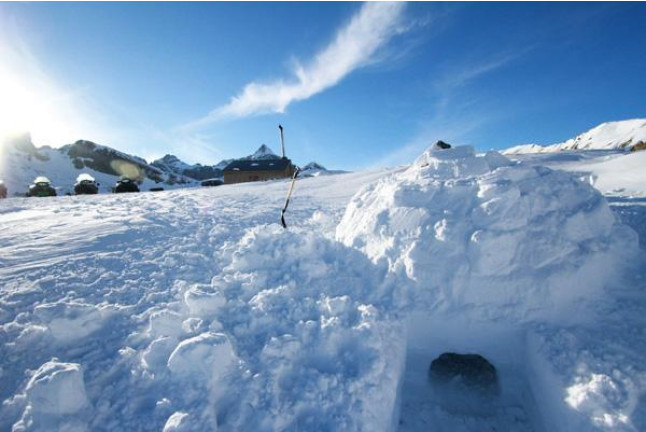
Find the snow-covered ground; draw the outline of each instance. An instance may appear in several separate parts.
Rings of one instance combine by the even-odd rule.
[[[469,147],[441,151],[429,150],[408,168],[299,179],[286,217],[288,230],[277,225],[289,182],[282,181],[137,194],[0,199],[0,430],[168,430],[342,430],[533,431],[646,430],[646,315],[644,245],[646,218],[646,181],[639,180],[641,155],[525,155],[522,164],[495,153],[476,156]],[[486,395],[459,385],[439,386],[429,380],[429,364],[443,352],[478,353],[497,368],[500,391]],[[591,181],[608,195],[608,200],[590,185]],[[624,179],[630,169],[636,178],[632,183]]]

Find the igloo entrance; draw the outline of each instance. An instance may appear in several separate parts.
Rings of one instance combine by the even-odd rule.
[[[458,387],[466,391],[472,391],[483,394],[489,394],[494,395],[499,393],[499,385],[497,371],[495,367],[484,357],[478,354],[463,354],[451,352],[445,352],[431,362],[429,369],[429,377],[432,384],[439,386],[449,386]]]

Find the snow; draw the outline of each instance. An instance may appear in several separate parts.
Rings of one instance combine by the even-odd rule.
[[[30,430],[47,430],[56,427],[60,430],[86,430],[86,425],[83,419],[83,410],[88,407],[88,401],[85,389],[82,370],[79,364],[71,363],[62,363],[55,359],[45,363],[36,371],[27,384],[25,391],[26,407],[22,417],[13,427],[13,431]]]
[[[46,303],[37,305],[34,309],[34,317],[44,324],[56,341],[63,343],[75,342],[80,340],[98,330],[104,322],[103,318],[101,314],[101,309],[93,305],[74,303],[58,302],[56,303]]]
[[[542,146],[535,144],[528,144],[511,147],[503,152],[508,155],[515,154],[549,152],[557,152],[567,150],[629,150],[636,146],[646,147],[646,119],[633,119],[620,121],[603,123],[582,134],[563,142],[546,146]]]
[[[172,375],[185,379],[197,380],[200,381],[212,378],[216,379],[221,377],[232,364],[235,358],[231,344],[226,335],[221,333],[205,332],[197,336],[181,341],[169,356],[167,365]]]
[[[628,172],[640,179],[641,154],[547,155],[508,157],[493,152],[478,156],[471,147],[458,147],[448,150],[429,149],[408,168],[299,178],[286,217],[288,230],[277,224],[290,180],[128,195],[68,196],[41,199],[11,198],[0,203],[0,430],[164,430],[402,430],[637,431],[646,428],[646,313],[643,242],[646,211],[643,183],[625,181]],[[485,396],[435,386],[427,379],[430,362],[444,352],[478,353],[497,368],[501,393]]]
[[[589,180],[594,186],[605,194],[638,195],[643,195],[644,187],[646,183],[646,170],[642,169],[646,166],[646,152],[641,151],[627,154],[615,153],[611,153],[604,157],[597,158],[581,163],[574,164],[570,163],[564,163],[560,165],[560,169],[581,173],[585,173],[589,175]]]
[[[80,173],[76,180],[77,183],[80,183],[84,181],[91,182],[96,182],[95,178],[86,173]]]
[[[74,414],[87,405],[87,399],[84,387],[82,371],[78,364],[64,363],[50,361],[41,366],[27,384],[26,391],[27,397],[35,413],[53,414],[57,415]]]
[[[513,322],[542,319],[550,315],[561,317],[598,296],[607,282],[614,279],[626,259],[635,255],[637,242],[632,231],[615,223],[615,218],[599,192],[564,173],[543,168],[512,165],[510,160],[493,159],[488,155],[476,157],[473,148],[459,147],[455,149],[427,151],[406,173],[385,179],[354,197],[337,230],[337,239],[364,252],[374,261],[385,260],[392,272],[405,275],[419,284],[417,302],[432,310],[436,308],[452,313],[481,315],[489,319],[509,319]]]

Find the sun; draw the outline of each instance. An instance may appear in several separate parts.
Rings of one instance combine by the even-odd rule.
[[[66,144],[65,140],[70,136],[69,123],[65,121],[62,114],[64,110],[60,103],[61,97],[45,86],[36,82],[24,79],[8,71],[0,70],[0,122],[0,141],[4,141],[8,138],[26,133],[30,133],[38,145],[59,145]]]
[[[0,100],[0,136],[4,137],[8,137],[29,131],[32,127],[40,110],[38,101],[34,94],[6,74],[0,78],[0,92],[3,96]]]

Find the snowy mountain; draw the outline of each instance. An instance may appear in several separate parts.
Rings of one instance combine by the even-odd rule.
[[[182,161],[173,155],[167,154],[163,158],[153,161],[151,165],[169,173],[172,173],[178,176],[188,177],[197,180],[203,180],[213,178],[222,177],[222,168],[227,165],[230,161],[223,161],[214,166],[207,166],[199,164],[190,165]]]
[[[2,171],[0,175],[9,189],[9,196],[22,195],[27,191],[28,186],[36,176],[47,176],[60,195],[71,193],[75,181],[79,174],[88,173],[99,182],[101,192],[109,192],[121,176],[126,176],[136,180],[140,183],[142,190],[147,190],[152,187],[171,187],[196,183],[193,179],[162,170],[149,164],[142,158],[124,153],[83,139],[57,149],[46,147],[35,148],[28,133],[6,141],[1,147],[3,154],[0,155],[2,162]]]
[[[182,161],[173,155],[167,155],[160,159],[153,161],[151,165],[168,172],[198,180],[222,177],[222,170],[228,165],[233,162],[251,160],[270,160],[281,159],[267,145],[263,144],[252,154],[241,158],[223,160],[217,164],[212,166],[198,164],[190,165]],[[344,171],[329,171],[321,165],[315,162],[311,162],[301,168],[302,174],[312,176],[319,175],[323,173],[330,174],[336,174]]]
[[[180,175],[183,171],[193,168],[194,167],[182,161],[173,155],[168,154],[163,157],[152,162],[151,165],[159,168],[167,172],[173,172]]]
[[[196,180],[202,180],[222,177],[222,170],[231,163],[238,160],[257,160],[280,159],[267,145],[263,144],[253,154],[237,159],[226,159],[221,161],[217,164],[212,166],[199,164],[189,165],[173,155],[166,154],[163,158],[154,161],[150,164],[166,172],[173,173],[179,176],[189,177]]]
[[[280,157],[275,154],[267,145],[263,144],[256,151],[253,155],[249,156],[249,159],[256,160],[264,160],[279,159]]]
[[[0,147],[4,154],[0,154],[4,169],[0,173],[0,180],[4,180],[10,196],[23,195],[36,176],[47,176],[60,195],[70,193],[75,180],[80,173],[88,173],[100,182],[100,193],[109,192],[120,176],[125,175],[138,180],[144,190],[154,187],[172,188],[182,186],[196,186],[200,180],[222,177],[222,170],[229,164],[237,160],[280,159],[269,147],[263,144],[253,154],[237,159],[225,159],[215,165],[189,164],[169,154],[148,164],[143,158],[127,154],[106,146],[83,140],[55,149],[48,147],[35,147],[28,133],[13,138]]]
[[[300,177],[315,177],[328,175],[332,175],[346,173],[346,171],[338,170],[328,170],[322,165],[316,162],[311,162],[302,167],[301,166]]]
[[[545,152],[555,152],[567,150],[612,150],[635,151],[646,149],[646,119],[634,119],[621,121],[604,123],[576,137],[563,142],[551,145],[543,146],[535,144],[528,144],[511,147],[502,153],[506,154],[538,153]]]
[[[315,170],[320,171],[326,171],[326,168],[323,166],[315,162],[311,162],[300,169],[303,171]]]

